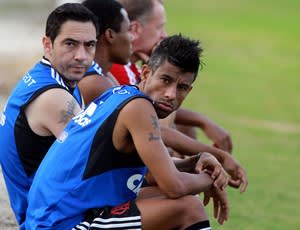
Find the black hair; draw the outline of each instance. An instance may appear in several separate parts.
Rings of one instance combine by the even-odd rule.
[[[81,3],[96,15],[98,19],[99,29],[99,35],[102,35],[109,28],[110,28],[116,32],[120,32],[121,28],[121,24],[124,19],[122,13],[121,15],[121,10],[123,7],[120,3],[114,0],[85,0],[85,1]]]
[[[66,21],[71,20],[81,22],[91,22],[94,24],[96,31],[97,36],[98,34],[98,24],[96,16],[89,10],[81,4],[79,3],[66,3],[62,5],[53,10],[49,15],[47,19],[46,26],[46,31],[45,33],[51,40],[53,42],[60,32],[60,30],[62,26]]]
[[[203,50],[200,46],[200,42],[197,40],[193,40],[189,38],[185,37],[180,34],[168,37],[161,41],[159,45],[155,49],[152,53],[149,59],[148,64],[151,68],[153,72],[166,61],[180,68],[182,72],[189,72],[194,73],[196,78],[200,65],[202,69],[202,64],[200,60],[201,55]]]

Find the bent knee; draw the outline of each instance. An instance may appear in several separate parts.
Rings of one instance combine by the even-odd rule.
[[[199,197],[199,196],[192,195],[188,195],[181,198],[181,204],[182,212],[181,214],[190,218],[194,218],[198,220],[207,220],[208,218],[204,208],[204,206],[202,202]]]

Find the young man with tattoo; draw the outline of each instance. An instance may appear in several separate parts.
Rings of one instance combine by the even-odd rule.
[[[27,207],[27,195],[37,168],[51,145],[63,130],[70,119],[81,111],[81,99],[77,84],[87,70],[92,64],[95,52],[96,38],[98,31],[97,21],[92,13],[80,4],[64,4],[50,13],[47,20],[45,35],[42,40],[44,51],[44,57],[30,70],[21,79],[11,94],[1,115],[0,132],[0,161],[10,200],[11,205],[21,230],[24,229],[25,214]]]
[[[95,57],[95,61],[98,63],[102,70],[103,76],[89,71],[84,78],[80,81],[78,85],[83,96],[85,104],[89,104],[109,88],[119,84],[109,83],[109,70],[113,62],[118,63],[126,63],[130,57],[130,31],[129,23],[130,23],[126,12],[120,3],[114,0],[85,0],[82,4],[92,11],[97,16],[99,24],[100,30],[98,38]],[[220,149],[209,146],[188,137],[179,132],[175,129],[171,129],[164,126],[162,127],[162,137],[165,144],[176,151],[190,155],[195,155],[199,152],[208,152],[214,155],[231,176],[230,184],[237,188],[246,181],[245,173],[239,163],[234,160],[232,156]],[[157,2],[153,10],[158,12],[154,14],[159,18],[164,13],[161,3]],[[142,3],[136,0],[135,4],[140,4]],[[145,1],[146,7],[149,3],[149,1]],[[149,29],[155,27],[150,25]],[[245,186],[240,187],[244,190]],[[137,7],[138,6],[132,6],[132,8]]]
[[[140,69],[136,62],[141,61],[146,63],[153,49],[161,40],[167,36],[164,26],[166,22],[166,15],[163,0],[117,0],[121,3],[128,13],[130,21],[130,31],[133,36],[132,46],[133,50],[130,61],[127,65],[114,64],[110,71],[119,82],[121,85],[126,84],[136,84],[140,76]],[[214,146],[231,153],[233,148],[230,134],[224,129],[207,117],[200,113],[181,108],[180,108],[165,119],[160,119],[161,125],[165,125],[170,127],[174,127],[182,132],[195,139],[196,139],[196,128],[200,128],[204,133],[212,142]]]
[[[151,56],[148,64],[143,66],[139,87],[125,85],[112,88],[91,103],[86,110],[75,116],[67,126],[62,136],[52,145],[40,166],[37,172],[28,196],[28,207],[26,217],[26,229],[82,229],[141,229],[146,230],[155,229],[211,229],[202,203],[196,195],[207,190],[213,198],[216,216],[221,224],[227,219],[229,210],[225,187],[228,181],[227,174],[217,160],[211,155],[207,153],[185,159],[178,159],[174,164],[161,138],[158,118],[164,118],[177,109],[188,94],[197,75],[202,50],[199,46],[199,42],[181,36],[176,35],[163,40]],[[141,185],[146,172],[150,173],[149,186],[141,189]]]

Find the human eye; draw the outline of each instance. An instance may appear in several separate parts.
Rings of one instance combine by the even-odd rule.
[[[188,85],[184,84],[179,84],[177,88],[182,91],[188,91],[189,87]]]
[[[67,40],[67,42],[66,40],[64,44],[68,47],[74,47],[75,46],[75,42],[70,40]]]
[[[165,84],[169,84],[171,81],[169,77],[168,76],[164,76],[164,75],[160,77],[160,80]]]
[[[165,84],[169,84],[170,80],[167,78],[163,78],[165,77],[161,78],[161,81]]]
[[[96,46],[96,42],[94,41],[89,41],[91,42],[88,42],[84,45],[88,48],[94,48]]]

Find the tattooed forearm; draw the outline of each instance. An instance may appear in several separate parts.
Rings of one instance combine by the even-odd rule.
[[[159,128],[159,124],[157,116],[151,115],[152,123],[153,128],[155,129]]]
[[[61,112],[61,117],[59,123],[61,123],[65,124],[69,122],[75,115],[74,110],[75,112],[76,103],[78,103],[74,100],[72,100],[67,102],[67,109],[62,111]]]
[[[149,136],[148,140],[151,141],[155,141],[160,140],[160,136],[156,136],[151,132],[150,134],[149,132]]]

